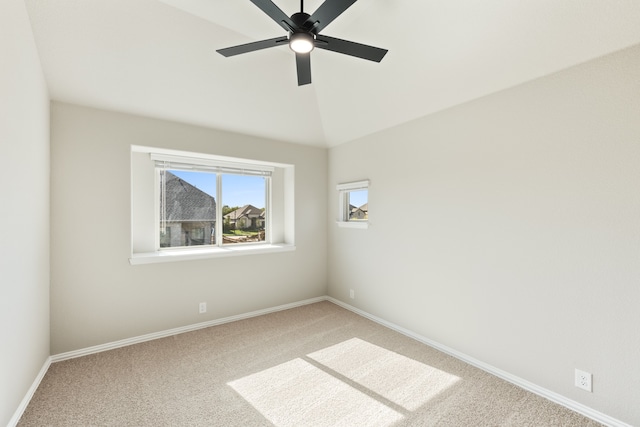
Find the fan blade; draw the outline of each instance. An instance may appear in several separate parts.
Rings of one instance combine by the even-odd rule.
[[[328,25],[336,18],[352,5],[357,0],[326,0],[307,20],[305,24],[307,28],[317,23],[317,25],[313,28],[313,32],[317,34],[319,32]]]
[[[250,43],[216,50],[217,52],[226,57],[228,57],[263,49],[277,46],[282,44],[288,42],[288,38],[285,35],[280,37]]]
[[[298,81],[298,86],[306,85],[311,83],[310,53],[303,54],[299,53],[296,53],[296,62]]]
[[[253,3],[276,22],[279,25],[287,31],[291,31],[299,29],[298,25],[293,22],[283,11],[270,0],[249,0]]]
[[[322,35],[318,35],[316,38],[315,47],[340,53],[376,62],[380,62],[388,51],[388,50],[345,40]]]

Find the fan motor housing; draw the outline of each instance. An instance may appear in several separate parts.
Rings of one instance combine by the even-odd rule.
[[[290,17],[293,22],[299,27],[309,32],[313,32],[315,25],[309,21],[310,15],[303,12],[299,12],[294,14]]]

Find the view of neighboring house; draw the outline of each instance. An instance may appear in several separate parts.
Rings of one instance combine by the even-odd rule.
[[[367,203],[359,207],[356,207],[352,205],[349,205],[349,220],[364,220],[368,219],[368,203]]]
[[[215,244],[215,238],[214,234],[216,214],[216,203],[213,197],[192,185],[168,171],[165,171],[165,199],[164,208],[165,212],[164,231],[161,223],[160,247],[172,247]]]
[[[233,211],[224,216],[224,221],[229,224],[230,228],[241,229],[259,229],[264,228],[265,218],[265,210],[257,208],[252,205],[246,205]]]

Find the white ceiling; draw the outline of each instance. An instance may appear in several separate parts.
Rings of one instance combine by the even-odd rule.
[[[248,0],[26,0],[35,38],[52,99],[118,111],[178,121],[298,143],[325,146],[337,145],[524,82],[629,46],[640,43],[640,0],[359,0],[321,33],[390,50],[380,64],[318,49],[311,54],[313,84],[297,87],[294,54],[285,46],[224,58],[215,49],[284,35],[284,30]],[[288,16],[300,9],[298,0],[274,0]],[[313,13],[323,0],[306,0],[305,12]]]

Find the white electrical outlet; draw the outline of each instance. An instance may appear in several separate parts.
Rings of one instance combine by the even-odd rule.
[[[207,309],[207,304],[206,302],[203,302],[199,303],[199,313],[201,314],[206,313]]]
[[[350,289],[350,297],[351,299],[355,299],[355,291],[352,289]]]
[[[575,368],[575,386],[582,389],[587,391],[592,392],[592,374]]]

